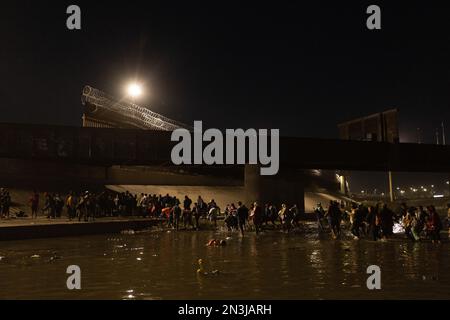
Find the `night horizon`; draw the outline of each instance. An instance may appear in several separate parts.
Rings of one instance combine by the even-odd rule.
[[[81,113],[79,95],[84,85],[91,85],[120,98],[125,84],[132,78],[144,83],[147,93],[137,103],[186,123],[202,120],[211,127],[226,127],[219,123],[225,121],[231,127],[278,127],[283,135],[337,138],[337,123],[396,107],[400,113],[401,142],[417,142],[417,127],[422,129],[422,143],[436,143],[435,131],[448,116],[449,99],[445,94],[450,81],[446,73],[450,63],[444,58],[450,51],[445,30],[448,22],[438,19],[446,12],[435,6],[423,8],[418,3],[405,6],[390,4],[383,5],[383,29],[367,31],[365,4],[346,7],[337,5],[268,6],[246,7],[204,5],[197,7],[186,5],[168,6],[135,2],[120,6],[113,4],[84,4],[82,29],[73,31],[64,28],[66,2],[60,2],[50,7],[40,4],[45,2],[21,2],[21,6],[6,5],[2,12],[9,15],[2,22],[3,47],[1,59],[4,81],[2,87],[3,108],[8,108],[4,122],[80,125]],[[38,108],[32,99],[39,98]],[[275,109],[269,120],[266,114]],[[38,79],[31,87],[26,84]]]

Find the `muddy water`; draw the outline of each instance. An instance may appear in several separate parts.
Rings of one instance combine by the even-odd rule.
[[[313,233],[284,234],[278,231],[268,231],[258,236],[250,232],[242,238],[236,233],[206,231],[198,232],[191,231],[169,232],[160,230],[131,235],[108,235],[0,242],[0,299],[7,299],[189,299],[341,299],[346,298],[367,299],[450,298],[450,242],[437,247],[429,243],[412,243],[400,239],[376,243],[364,240],[329,240],[327,234],[320,239]],[[381,267],[381,290],[371,291],[366,288],[366,268],[373,263]],[[81,269],[81,290],[68,290],[66,286],[66,268],[70,265],[78,265]],[[228,238],[226,247],[205,247],[206,242],[212,238]],[[199,258],[204,260],[204,269],[210,275],[198,276],[197,271]]]

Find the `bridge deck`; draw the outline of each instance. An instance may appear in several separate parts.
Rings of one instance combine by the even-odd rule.
[[[88,128],[61,126],[12,124],[0,124],[0,157],[9,158],[18,158],[38,160],[52,160],[86,164],[107,165],[157,165],[171,164],[170,156],[171,150],[175,143],[170,141],[170,132],[146,130],[102,128]],[[281,167],[289,167],[309,169],[331,169],[379,171],[412,171],[435,172],[450,172],[450,146],[401,143],[395,144],[375,142],[367,142],[312,138],[280,137],[280,159]]]

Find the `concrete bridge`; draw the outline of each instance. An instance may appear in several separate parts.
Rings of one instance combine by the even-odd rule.
[[[142,166],[171,166],[170,154],[175,142],[170,141],[171,132],[146,130],[74,127],[41,125],[0,124],[0,156],[2,163],[0,170],[0,179],[27,179],[32,180],[36,177],[43,179],[72,179],[86,184],[108,183],[108,168],[114,165]],[[260,176],[257,165],[245,165],[243,181],[247,201],[255,200],[279,202],[285,201],[291,203],[298,202],[301,207],[304,190],[304,180],[303,169],[330,169],[376,171],[437,172],[450,172],[450,146],[418,144],[349,141],[311,138],[280,137],[280,172],[275,176]],[[127,181],[127,175],[122,175],[120,184],[133,184]],[[227,166],[214,166],[218,171],[225,170]]]

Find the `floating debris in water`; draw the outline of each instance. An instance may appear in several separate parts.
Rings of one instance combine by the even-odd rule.
[[[59,256],[52,256],[49,261],[52,261],[57,260],[62,258]]]
[[[135,234],[135,231],[133,230],[123,230],[122,229],[121,234],[127,234],[131,235]]]
[[[207,246],[224,246],[226,245],[226,241],[225,240],[211,239],[211,241],[210,239],[206,245]]]
[[[140,257],[136,258],[136,260],[141,261],[142,259],[143,258],[138,258]]]
[[[31,258],[40,258],[40,255],[34,254],[36,255],[32,255]]]

